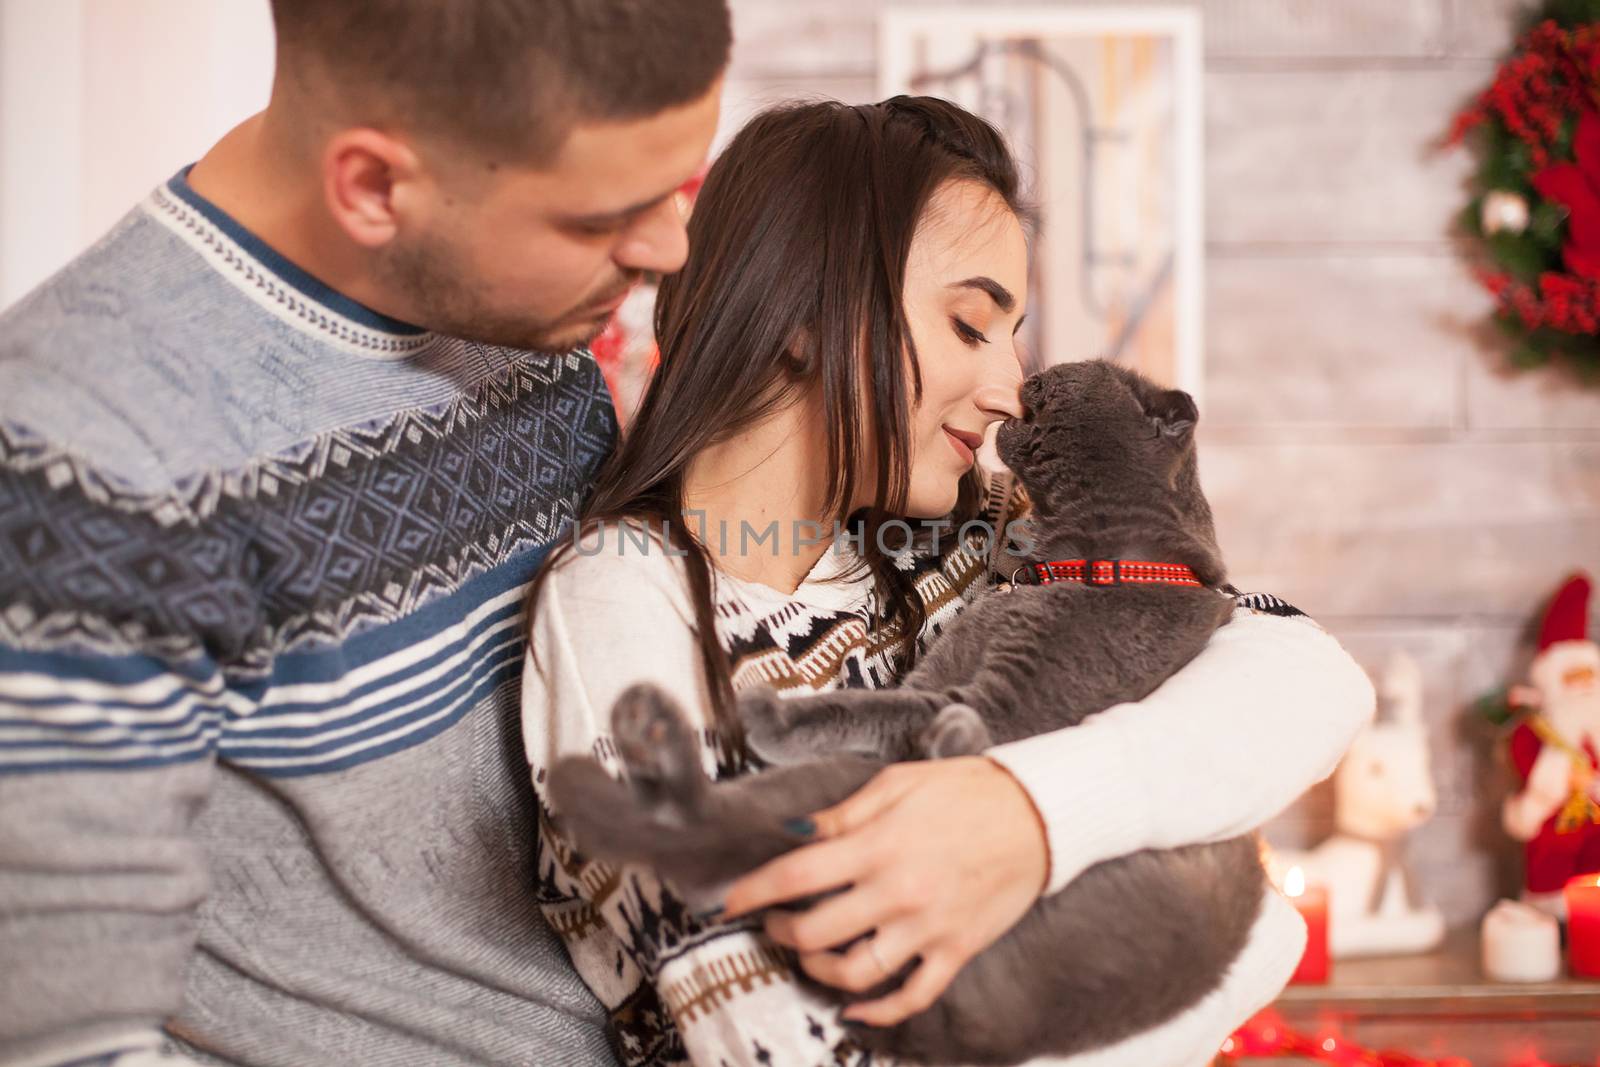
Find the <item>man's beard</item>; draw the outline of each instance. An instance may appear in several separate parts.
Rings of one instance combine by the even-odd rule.
[[[411,242],[388,249],[375,266],[382,282],[403,294],[418,325],[438,333],[495,346],[532,351],[565,352],[591,342],[603,331],[611,315],[601,309],[608,299],[637,282],[637,275],[620,279],[617,285],[587,304],[593,311],[580,307],[554,319],[538,319],[522,310],[513,315],[485,304],[481,291],[472,286],[463,258],[443,242]]]

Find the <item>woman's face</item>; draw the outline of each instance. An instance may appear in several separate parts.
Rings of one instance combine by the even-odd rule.
[[[912,416],[907,514],[914,517],[941,517],[956,504],[961,478],[974,464],[974,456],[990,424],[1022,414],[1018,393],[1023,375],[1014,335],[1024,316],[1027,287],[1027,246],[1020,222],[999,196],[987,187],[972,181],[947,182],[932,197],[909,250],[903,300],[922,375],[923,394]]]

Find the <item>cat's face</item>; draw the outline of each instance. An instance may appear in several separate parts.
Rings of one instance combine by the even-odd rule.
[[[1195,471],[1193,430],[1199,414],[1189,394],[1161,387],[1128,369],[1099,359],[1053,366],[1027,379],[1021,388],[1024,416],[1005,421],[996,440],[999,457],[1016,473],[1035,502],[1059,515],[1069,506],[1092,505],[1098,492],[1124,502],[1137,493],[1175,494],[1185,510],[1197,503],[1203,507]]]

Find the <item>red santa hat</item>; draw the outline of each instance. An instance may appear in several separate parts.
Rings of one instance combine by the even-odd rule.
[[[1540,633],[1538,647],[1541,652],[1558,642],[1585,640],[1587,636],[1588,606],[1591,590],[1591,580],[1587,574],[1580,571],[1571,575],[1557,591],[1545,614]]]

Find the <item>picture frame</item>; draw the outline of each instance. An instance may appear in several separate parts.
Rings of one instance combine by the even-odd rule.
[[[1202,399],[1204,341],[1203,38],[1200,12],[1191,8],[1148,6],[1039,8],[889,9],[879,23],[879,96],[909,93],[947,98],[992,121],[1007,137],[1021,164],[1025,195],[1038,212],[1037,229],[1031,236],[1029,317],[1023,328],[1024,371],[1095,356],[1118,361]]]

